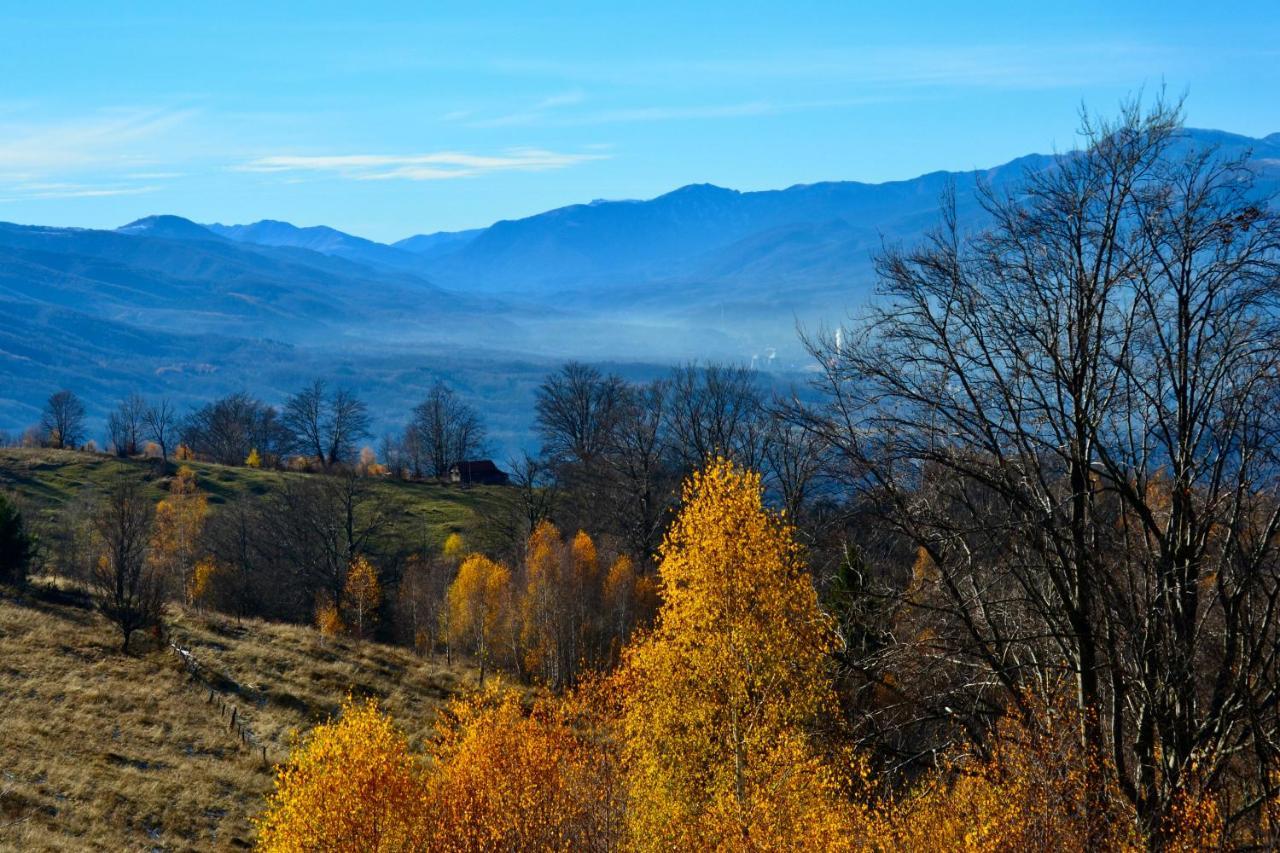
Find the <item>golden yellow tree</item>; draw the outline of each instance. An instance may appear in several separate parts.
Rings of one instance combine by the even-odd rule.
[[[384,465],[378,462],[376,452],[370,447],[366,446],[361,449],[357,466],[357,470],[360,475],[368,477],[376,477],[385,476],[388,472],[388,468]]]
[[[618,651],[627,638],[636,619],[637,576],[634,563],[630,557],[624,554],[619,556],[611,565],[606,575],[602,590],[602,602],[606,621],[605,634],[608,638],[610,658],[615,657]]]
[[[216,595],[218,578],[224,573],[221,568],[211,557],[204,557],[196,561],[191,587],[190,601],[199,607],[203,605]]]
[[[434,833],[427,839],[426,849],[453,850],[560,850],[617,849],[619,800],[611,794],[608,761],[562,713],[556,700],[538,702],[526,712],[518,691],[497,685],[464,699],[453,701],[441,718],[432,755],[434,771],[428,784]]]
[[[314,614],[315,626],[324,637],[335,637],[345,633],[346,627],[339,608],[325,593],[318,596]]]
[[[625,697],[622,722],[628,778],[628,839],[638,849],[724,848],[729,849],[833,849],[847,844],[847,811],[839,795],[843,781],[821,755],[807,732],[820,715],[834,713],[834,695],[828,672],[828,657],[837,640],[832,625],[821,609],[788,523],[762,506],[761,477],[720,459],[685,483],[682,509],[661,549],[662,606],[654,630],[627,650],[620,676]]]
[[[549,521],[543,520],[534,527],[526,546],[525,571],[525,587],[521,605],[521,645],[524,650],[525,664],[529,670],[538,674],[543,682],[550,685],[561,685],[567,681],[566,601],[563,592],[563,548],[560,531]]]
[[[594,541],[585,531],[579,530],[571,542],[569,549],[569,569],[567,573],[565,594],[567,598],[570,672],[570,683],[576,682],[579,669],[584,665],[593,665],[601,658],[602,614],[602,595],[598,553]]]
[[[180,585],[183,599],[188,605],[194,604],[197,598],[196,581],[196,569],[198,561],[198,541],[208,514],[207,497],[197,489],[195,472],[189,467],[183,465],[170,482],[169,495],[157,504],[148,558],[156,568]]]
[[[372,700],[361,703],[348,699],[338,719],[317,727],[296,745],[288,763],[278,768],[275,791],[269,798],[265,813],[256,821],[259,846],[266,851],[395,851],[420,848],[424,823],[425,784],[420,763],[410,752],[405,739]]]
[[[458,574],[447,593],[447,609],[449,613],[449,643],[468,646],[476,655],[480,665],[480,682],[483,683],[487,667],[494,655],[496,649],[509,634],[511,627],[511,573],[506,567],[478,554],[473,554],[463,561]]]
[[[377,622],[378,612],[382,599],[382,591],[375,566],[362,554],[354,559],[349,568],[343,592],[343,604],[350,622],[358,637],[364,638]]]
[[[256,469],[261,467],[262,463],[261,456],[256,448],[252,448],[244,463],[247,467]]]
[[[442,551],[442,556],[448,561],[456,564],[462,559],[465,554],[466,545],[463,537],[458,532],[452,532],[446,538],[443,544]]]

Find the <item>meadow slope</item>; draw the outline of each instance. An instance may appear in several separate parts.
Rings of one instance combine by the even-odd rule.
[[[285,759],[292,735],[335,713],[346,694],[377,696],[418,745],[429,732],[438,706],[474,678],[465,667],[418,657],[407,649],[347,639],[326,639],[311,628],[233,619],[171,608],[168,639],[191,652],[205,680],[195,680],[169,646],[155,641],[139,642],[135,655],[119,654],[116,635],[81,591],[69,585],[37,580],[24,593],[0,592],[0,816],[0,848],[28,850],[225,850],[252,846],[252,821],[272,783],[272,765]],[[248,749],[227,726],[232,706],[259,745]]]

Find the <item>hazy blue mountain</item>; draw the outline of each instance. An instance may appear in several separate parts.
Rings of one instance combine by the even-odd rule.
[[[268,247],[234,243],[180,217],[150,217],[116,231],[38,227],[0,224],[0,297],[74,308],[80,312],[146,327],[264,336],[299,341],[332,335],[335,329],[343,335],[380,322],[399,322],[402,327],[458,316],[483,318],[491,314],[491,298],[482,302],[442,291],[423,278],[292,247]],[[415,310],[406,317],[406,305]]]
[[[484,229],[471,229],[457,232],[438,232],[430,234],[417,235],[395,242],[391,246],[425,258],[433,257],[459,249],[484,231]]]
[[[784,372],[808,368],[795,327],[839,322],[874,293],[872,257],[885,241],[914,241],[936,223],[939,198],[953,184],[963,225],[980,227],[977,185],[1013,190],[1027,172],[1051,168],[1056,158],[1032,154],[995,168],[876,184],[840,180],[754,193],[694,184],[646,201],[601,201],[571,206],[477,230],[420,235],[389,246],[321,226],[301,228],[282,222],[203,226],[177,216],[150,216],[113,231],[0,224],[0,429],[17,430],[35,421],[41,401],[58,386],[75,388],[99,422],[114,401],[132,390],[168,394],[190,403],[243,387],[275,402],[310,377],[323,375],[361,390],[378,412],[379,429],[394,427],[435,378],[448,378],[480,405],[501,436],[528,432],[531,389],[545,370],[566,357],[583,358],[652,373],[654,365],[692,358],[751,361]],[[1258,140],[1218,131],[1189,131],[1186,144],[1215,144],[1229,155],[1252,151],[1263,192],[1280,190],[1280,132]]]
[[[118,233],[134,236],[143,236],[187,240],[214,240],[219,239],[218,235],[204,227],[181,217],[170,215],[154,215],[139,219],[116,229]]]
[[[566,294],[573,298],[617,307],[620,300],[691,297],[700,302],[719,294],[729,298],[751,292],[769,300],[771,312],[780,294],[799,310],[848,296],[850,286],[863,295],[869,290],[869,257],[884,240],[913,239],[936,221],[939,197],[953,182],[962,218],[971,225],[980,224],[975,193],[979,181],[1000,190],[1015,186],[1027,172],[1051,167],[1054,157],[1033,154],[994,168],[958,173],[936,172],[909,180],[874,184],[846,181],[794,186],[783,190],[740,192],[710,185],[690,185],[648,201],[619,201],[574,205],[518,220],[498,222],[456,249],[429,259],[427,275],[444,286],[476,292]],[[1242,154],[1251,148],[1267,189],[1280,188],[1280,133],[1259,140],[1214,130],[1189,130],[1186,144],[1219,146],[1225,155]]]
[[[420,272],[423,266],[420,258],[411,252],[348,234],[326,226],[301,227],[275,220],[262,220],[248,225],[232,225],[212,224],[205,226],[210,232],[235,241],[266,246],[303,248],[326,255],[344,258],[359,263],[383,266],[405,271]]]

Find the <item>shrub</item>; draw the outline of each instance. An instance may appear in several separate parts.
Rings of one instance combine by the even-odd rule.
[[[27,530],[21,513],[15,504],[4,495],[0,495],[0,582],[15,583],[22,583],[25,579],[34,555],[35,540]]]

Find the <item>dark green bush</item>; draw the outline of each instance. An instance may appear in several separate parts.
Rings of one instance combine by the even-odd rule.
[[[34,554],[34,540],[26,529],[21,513],[12,500],[0,493],[0,582],[11,583],[22,583],[25,579]]]

